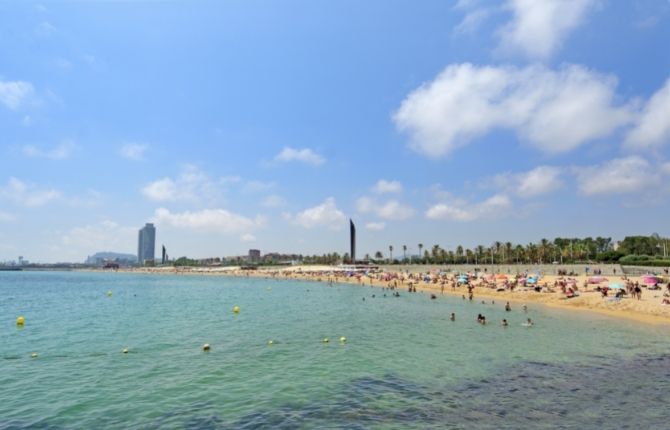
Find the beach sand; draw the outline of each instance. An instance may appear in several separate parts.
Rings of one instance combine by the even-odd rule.
[[[649,290],[643,286],[640,301],[628,295],[619,300],[612,299],[614,294],[611,290],[608,298],[603,298],[600,292],[594,290],[596,285],[589,284],[584,288],[589,276],[581,275],[570,277],[575,280],[580,296],[567,299],[558,287],[552,292],[537,292],[531,289],[523,290],[517,287],[514,292],[508,290],[502,291],[482,286],[475,281],[474,300],[494,300],[502,306],[507,301],[517,304],[539,304],[564,309],[593,312],[630,320],[653,324],[670,324],[670,305],[663,305],[664,294],[667,290],[664,283],[661,290]],[[243,270],[239,267],[182,267],[178,268],[168,267],[129,269],[123,270],[135,273],[155,273],[193,275],[255,277],[273,279],[286,279],[346,283],[364,286],[387,287],[393,284],[394,280],[384,280],[380,274],[368,276],[346,276],[344,271],[336,266],[291,266],[280,268],[260,268],[256,270]],[[402,295],[408,291],[408,282],[412,282],[418,292],[430,293],[438,296],[442,294],[440,283],[436,283],[404,279],[397,279],[397,289]],[[469,295],[466,286],[457,286],[454,290],[448,281],[444,288],[444,294],[461,297]],[[541,278],[538,285],[553,288],[554,282],[562,277],[554,275],[548,275]],[[626,280],[619,276],[607,276],[609,282],[625,285]],[[403,278],[407,276],[404,272],[384,272],[388,275]],[[642,277],[629,277],[628,280],[643,285]],[[455,275],[446,275],[451,279]]]

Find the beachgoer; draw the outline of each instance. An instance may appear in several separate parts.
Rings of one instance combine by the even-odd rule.
[[[526,325],[528,326],[532,326],[533,324],[532,320],[530,319],[532,318],[527,318],[527,320]]]
[[[509,302],[506,302],[505,309],[505,311],[509,311],[507,312],[511,311],[511,307]]]
[[[451,321],[455,321],[455,313],[452,312],[450,315],[450,319]]]
[[[508,323],[506,319],[503,319],[501,323],[502,326],[507,327],[508,325]]]

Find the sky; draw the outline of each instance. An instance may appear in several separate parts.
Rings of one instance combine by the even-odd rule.
[[[670,234],[667,214],[670,207],[670,0],[431,0],[137,1],[0,2],[0,261],[16,260],[19,255],[34,262],[78,262],[98,251],[137,253],[137,231],[148,221],[157,226],[157,249],[164,243],[170,256],[200,258],[246,254],[251,247],[266,252],[317,254],[348,251],[348,219],[357,223],[358,256],[408,246],[408,253],[417,254],[419,243],[451,249],[509,241],[524,244],[544,238],[602,236],[618,239],[635,234]]]

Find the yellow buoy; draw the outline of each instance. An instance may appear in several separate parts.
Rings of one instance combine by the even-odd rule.
[[[34,351],[31,355],[31,358],[37,358],[38,356],[39,355],[35,352]]]
[[[112,291],[110,290],[108,290],[106,294],[107,294],[108,297],[111,297],[112,295]]]
[[[25,324],[25,320],[24,316],[19,316],[18,318],[17,316],[16,322],[17,326],[23,326]]]
[[[272,340],[270,340],[266,343],[269,345],[273,345],[274,343],[274,341]]]
[[[127,347],[123,349],[122,352],[122,353],[127,354],[129,351]]]
[[[203,351],[210,351],[210,345],[207,343],[203,345]]]
[[[341,343],[345,343],[347,340],[347,338],[343,336],[341,338],[340,336],[340,341]]]
[[[323,339],[322,342],[323,343],[329,343],[329,337],[328,339],[327,337]]]
[[[233,308],[233,312],[236,314],[240,313],[240,307],[238,306],[234,306]]]

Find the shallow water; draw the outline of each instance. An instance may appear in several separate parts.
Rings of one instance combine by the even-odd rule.
[[[663,400],[670,387],[669,327],[643,325],[606,317],[530,306],[527,314],[520,309],[505,313],[502,303],[481,305],[446,296],[431,301],[426,294],[402,292],[398,299],[377,288],[261,279],[149,275],[46,272],[0,273],[0,428],[423,428],[665,428],[670,416]],[[482,326],[475,322],[478,313],[485,314],[490,325]],[[25,328],[16,328],[16,316],[26,315]],[[530,329],[520,325],[529,316],[537,323]],[[506,329],[496,324],[504,317],[511,322]],[[210,353],[201,352],[202,344],[211,343]],[[242,309],[238,316],[231,311],[236,304]],[[456,312],[456,322],[449,321],[449,312]]]

